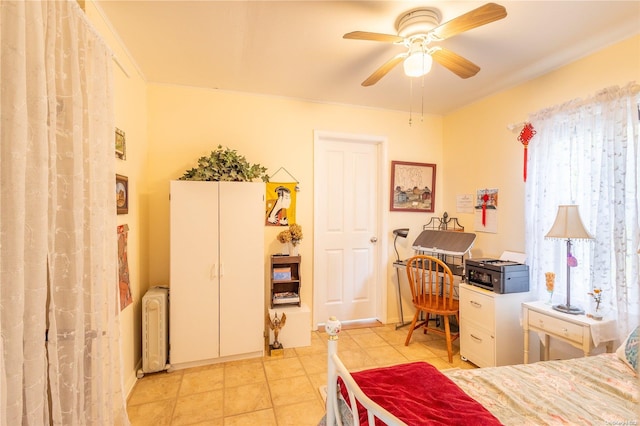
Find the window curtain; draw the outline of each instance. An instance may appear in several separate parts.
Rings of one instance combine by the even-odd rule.
[[[545,284],[545,272],[556,273],[554,304],[563,304],[566,300],[566,241],[544,239],[554,221],[559,204],[578,204],[583,224],[595,239],[574,241],[572,251],[579,264],[571,269],[571,304],[580,306],[587,311],[593,302],[588,294],[595,288],[602,288],[604,313],[616,317],[621,339],[638,323],[640,299],[639,257],[637,252],[640,244],[639,215],[640,175],[639,148],[639,86],[633,82],[625,86],[608,88],[587,99],[579,99],[543,110],[531,115],[529,119],[537,131],[529,146],[529,172],[525,193],[526,250],[529,258],[532,279],[540,300],[548,299]]]
[[[118,317],[115,174],[112,55],[100,37],[94,31],[75,1],[0,1],[0,329],[0,425],[80,425],[128,425],[121,370]]]

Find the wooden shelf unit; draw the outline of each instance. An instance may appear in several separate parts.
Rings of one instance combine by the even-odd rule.
[[[301,256],[275,255],[271,255],[270,278],[271,285],[270,304],[271,308],[290,305],[301,306],[300,295],[301,277],[300,272]],[[288,297],[279,298],[278,295],[285,295],[285,293]]]

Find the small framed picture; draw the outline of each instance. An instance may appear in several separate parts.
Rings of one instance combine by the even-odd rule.
[[[125,176],[116,174],[116,196],[117,214],[128,214],[128,178]]]
[[[436,164],[396,161],[392,161],[391,169],[390,208],[391,211],[419,212],[434,212],[435,202]]]
[[[115,130],[115,150],[116,158],[126,160],[126,142],[125,135],[124,131],[117,128]]]

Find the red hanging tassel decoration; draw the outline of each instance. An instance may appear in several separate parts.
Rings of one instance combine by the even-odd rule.
[[[532,123],[526,122],[517,139],[523,144],[524,148],[524,169],[523,174],[525,183],[527,179],[527,173],[528,151],[528,145],[533,136],[536,134],[536,131],[531,124]]]
[[[482,197],[483,202],[482,205],[482,225],[485,226],[486,226],[486,213],[487,203],[489,199],[489,197],[487,193],[485,191],[485,193]]]

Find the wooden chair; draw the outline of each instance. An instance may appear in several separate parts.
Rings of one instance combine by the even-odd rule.
[[[458,325],[459,323],[459,301],[454,298],[454,290],[453,275],[449,267],[442,261],[434,257],[426,255],[417,255],[407,261],[406,269],[412,296],[412,301],[416,311],[404,346],[409,344],[414,330],[420,327],[424,327],[424,334],[429,331],[446,337],[449,362],[453,363],[452,342],[459,337],[459,333],[451,333],[449,320],[450,316],[455,316]],[[439,328],[429,326],[430,315],[443,317],[444,331]],[[421,313],[425,314],[425,320],[417,325]]]

